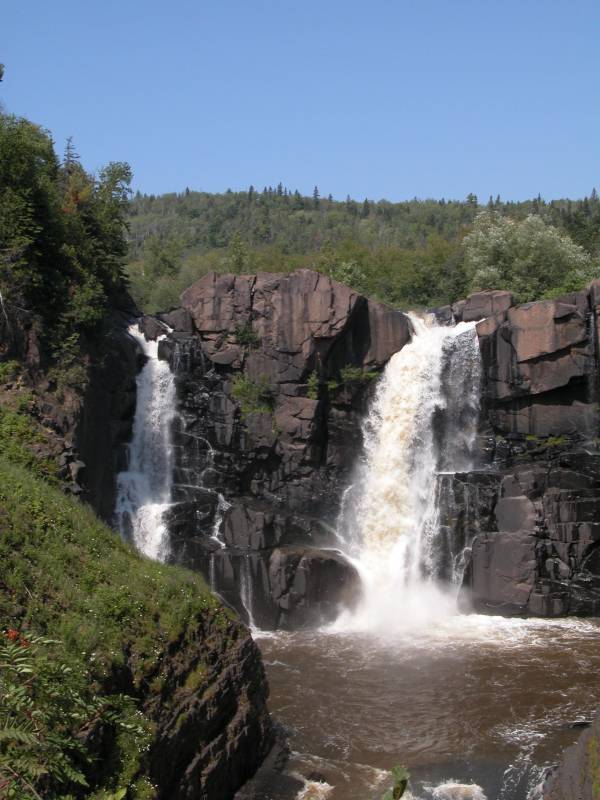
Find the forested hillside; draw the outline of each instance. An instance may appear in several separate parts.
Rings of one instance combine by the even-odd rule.
[[[218,194],[188,191],[158,196],[137,194],[129,206],[130,244],[129,276],[136,301],[150,311],[174,305],[181,290],[209,270],[238,272],[287,271],[304,266],[321,270],[369,295],[398,306],[424,306],[450,302],[477,288],[510,288],[523,300],[578,287],[598,272],[596,265],[600,256],[600,202],[595,190],[586,199],[545,201],[540,198],[518,203],[503,202],[498,196],[481,205],[473,194],[464,201],[416,200],[394,203],[321,198],[317,187],[310,198],[279,185],[275,188]]]

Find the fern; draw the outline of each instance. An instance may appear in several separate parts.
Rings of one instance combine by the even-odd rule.
[[[143,739],[147,732],[139,719],[131,723],[133,701],[128,697],[100,698],[89,689],[89,677],[82,669],[75,670],[60,659],[59,642],[37,636],[26,636],[12,628],[0,635],[0,796],[17,800],[42,797],[69,798],[82,797],[82,790],[89,788],[86,773],[93,761],[86,749],[81,734],[88,725],[110,725],[116,730]]]

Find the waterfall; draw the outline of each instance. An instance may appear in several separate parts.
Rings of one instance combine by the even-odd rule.
[[[346,527],[339,532],[363,578],[365,599],[352,619],[366,627],[381,626],[394,628],[407,622],[420,625],[432,615],[437,617],[445,610],[450,614],[455,607],[455,597],[436,582],[436,539],[439,529],[439,475],[445,473],[472,468],[478,417],[480,386],[480,358],[475,323],[461,323],[454,327],[438,326],[432,317],[424,320],[412,315],[413,340],[391,358],[378,385],[364,428],[364,457],[349,497],[345,497],[340,516]]]
[[[139,344],[146,357],[146,362],[136,378],[137,394],[132,440],[128,447],[128,468],[117,476],[117,491],[116,514],[118,526],[124,538],[131,540],[140,551],[151,558],[164,561],[169,553],[168,529],[165,519],[165,513],[172,503],[173,455],[171,428],[175,412],[175,388],[174,377],[167,362],[158,358],[159,341],[148,341],[136,324],[129,328],[129,333]]]
[[[257,630],[253,614],[253,579],[250,559],[247,554],[241,562],[240,573],[240,598],[247,615],[248,619],[247,623],[251,630]]]

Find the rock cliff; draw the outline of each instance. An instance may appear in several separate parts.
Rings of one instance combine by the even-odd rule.
[[[508,292],[482,292],[453,307],[436,311],[442,319],[482,320],[477,326],[483,365],[482,408],[480,427],[480,471],[451,479],[452,487],[446,494],[447,535],[471,546],[464,578],[463,600],[470,600],[477,610],[497,613],[551,616],[600,613],[600,527],[600,457],[598,450],[598,311],[600,283],[594,282],[588,290],[549,300],[515,306]]]
[[[202,570],[221,594],[261,627],[291,627],[315,623],[335,616],[340,603],[351,603],[359,590],[358,574],[337,549],[334,526],[341,496],[361,447],[361,420],[374,380],[392,354],[411,338],[407,316],[367,299],[319,273],[303,270],[288,275],[260,274],[255,276],[207,275],[182,294],[182,308],[159,318],[173,330],[160,348],[176,375],[180,411],[176,425],[176,486],[170,526],[177,560]],[[159,335],[155,320],[146,319],[143,326],[148,336]]]
[[[183,293],[181,308],[140,322],[148,338],[162,336],[160,352],[176,374],[179,413],[175,425],[175,490],[169,523],[175,559],[203,572],[216,590],[252,622],[266,628],[311,625],[334,617],[341,605],[352,605],[361,592],[357,574],[339,550],[334,527],[343,493],[362,449],[361,423],[377,377],[392,354],[411,340],[410,319],[403,313],[367,299],[321,274],[303,270],[288,275],[266,274],[243,276],[208,274]],[[474,473],[442,477],[443,548],[447,551],[445,574],[449,579],[458,556],[464,568],[462,602],[491,613],[547,615],[594,614],[600,612],[600,569],[598,515],[600,500],[600,457],[598,453],[598,321],[600,281],[588,289],[553,300],[516,305],[508,291],[481,292],[434,312],[442,322],[476,321],[483,368],[478,466]],[[113,429],[126,429],[131,387],[111,401],[122,421],[113,421]]]

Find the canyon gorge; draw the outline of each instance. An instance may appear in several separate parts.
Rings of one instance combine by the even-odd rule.
[[[200,571],[213,591],[246,621],[261,649],[272,689],[270,710],[285,726],[292,751],[284,769],[285,745],[264,717],[266,690],[256,644],[248,638],[239,671],[233,650],[223,654],[227,679],[214,705],[213,744],[195,756],[192,733],[178,761],[184,779],[169,778],[169,797],[226,797],[254,772],[278,737],[266,767],[239,793],[242,798],[324,797],[369,800],[383,794],[386,770],[399,761],[412,769],[414,797],[504,800],[541,796],[544,773],[598,706],[600,695],[594,688],[596,622],[600,604],[600,452],[598,448],[598,365],[600,282],[560,298],[517,305],[508,291],[479,292],[456,304],[416,315],[394,310],[314,271],[302,270],[289,274],[232,275],[209,273],[183,293],[180,307],[154,316],[139,316],[131,306],[114,312],[81,408],[66,421],[64,462],[73,478],[73,488],[147,557]],[[225,779],[217,751],[244,765]],[[185,731],[179,723],[169,746],[180,749]],[[218,792],[205,776],[219,774]]]

